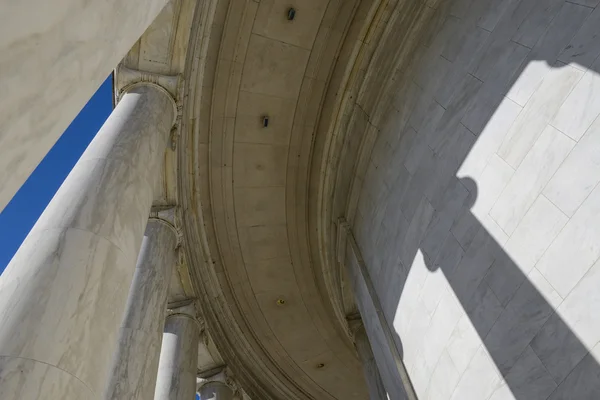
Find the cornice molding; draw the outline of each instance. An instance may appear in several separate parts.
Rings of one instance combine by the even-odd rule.
[[[115,83],[116,93],[118,97],[127,87],[137,83],[149,83],[157,85],[161,87],[167,91],[173,99],[177,98],[180,91],[180,85],[181,75],[163,75],[150,72],[131,69],[119,64],[115,72]]]
[[[323,143],[314,147],[323,149],[316,157],[315,175],[319,181],[315,186],[319,196],[314,208],[319,253],[325,276],[329,278],[328,288],[338,314],[342,317],[356,310],[354,297],[346,272],[343,267],[346,254],[345,239],[340,236],[343,227],[338,224],[340,217],[347,218],[349,223],[353,223],[368,162],[379,131],[380,122],[393,98],[394,89],[399,85],[395,78],[398,70],[409,68],[412,62],[411,57],[417,44],[412,33],[421,29],[429,23],[435,11],[420,0],[377,0],[367,12],[371,24],[365,24],[365,30],[359,34],[343,87],[342,95],[333,100],[336,104],[323,106],[332,110],[330,120],[316,136]]]
[[[358,332],[363,329],[364,329],[364,324],[360,315],[358,312],[357,312],[347,316],[346,318],[348,325],[349,332],[354,341],[356,341],[355,337],[356,337],[357,332]]]
[[[179,127],[181,123],[183,104],[183,91],[184,81],[181,75],[163,75],[150,72],[131,69],[119,64],[114,73],[114,84],[113,84],[115,100],[115,104],[118,104],[124,94],[137,87],[142,86],[149,86],[154,87],[163,92],[170,98],[174,113],[173,127],[170,137],[170,149],[175,150],[178,137],[180,133]]]
[[[192,287],[198,298],[196,303],[203,312],[204,319],[219,352],[224,359],[235,360],[233,371],[241,371],[237,376],[245,388],[253,393],[254,397],[266,400],[274,399],[271,388],[262,381],[266,378],[268,383],[269,372],[265,368],[262,377],[259,357],[253,355],[247,338],[242,334],[228,305],[215,270],[220,264],[218,253],[213,242],[214,234],[210,209],[209,190],[203,176],[198,176],[198,171],[204,170],[203,163],[207,163],[206,154],[199,151],[198,142],[202,130],[211,128],[200,124],[203,107],[210,107],[209,94],[212,81],[205,81],[207,76],[206,72],[215,68],[216,59],[207,57],[210,48],[219,47],[222,35],[217,29],[223,26],[229,0],[207,0],[197,4],[190,38],[185,77],[186,86],[182,92],[186,99],[181,127],[180,144],[177,148],[178,154],[178,194],[179,202],[182,206],[182,228],[184,235],[184,241],[194,243],[194,246],[184,246],[189,264]],[[274,387],[278,383],[273,381]]]
[[[364,17],[361,25],[350,28],[354,36],[346,38],[341,54],[345,55],[346,59],[338,59],[338,63],[343,70],[338,74],[340,81],[334,85],[339,88],[334,96],[329,96],[322,108],[331,110],[329,114],[322,115],[316,136],[315,148],[320,150],[313,155],[312,179],[317,181],[311,194],[314,226],[311,230],[315,232],[313,249],[321,267],[326,289],[341,326],[346,326],[345,314],[353,311],[353,296],[342,271],[339,266],[338,258],[344,257],[344,252],[338,252],[337,247],[338,236],[335,225],[339,216],[345,215],[344,208],[347,198],[338,195],[339,187],[345,188],[349,184],[339,182],[339,173],[347,173],[354,170],[354,160],[343,152],[348,148],[355,148],[356,144],[349,141],[348,131],[357,123],[369,129],[369,121],[360,117],[360,107],[358,103],[363,88],[374,67],[378,69],[383,66],[373,62],[377,49],[382,46],[384,30],[399,0],[372,0],[361,2],[357,14]],[[379,88],[373,89],[379,93]]]

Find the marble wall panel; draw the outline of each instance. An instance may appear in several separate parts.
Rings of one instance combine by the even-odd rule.
[[[600,369],[597,356],[600,329],[592,310],[598,307],[593,292],[600,253],[597,215],[600,176],[596,154],[597,109],[595,95],[600,68],[596,60],[600,49],[595,43],[598,16],[597,1],[529,0],[471,2],[456,0],[436,9],[426,32],[421,30],[412,68],[396,72],[398,80],[415,82],[419,90],[393,92],[394,109],[408,112],[406,119],[393,112],[384,113],[364,177],[359,201],[359,216],[352,227],[382,303],[384,314],[402,346],[404,362],[420,399],[587,399],[596,396]],[[461,82],[478,82],[470,91]]]

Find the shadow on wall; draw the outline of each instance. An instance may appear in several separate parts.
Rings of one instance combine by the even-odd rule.
[[[426,256],[422,257],[429,271],[434,272],[441,270],[484,345],[496,367],[502,375],[514,398],[519,400],[546,399],[552,395],[552,399],[594,399],[600,396],[600,367],[584,345],[555,310],[561,300],[553,295],[554,289],[550,287],[534,268],[527,277],[524,272],[511,258],[504,249],[473,213],[467,212],[462,216],[460,224],[468,226],[473,238],[467,251],[463,251],[453,237],[447,237],[441,246],[441,252],[434,262]],[[477,196],[477,185],[471,178],[463,178],[458,181],[462,186],[472,188],[470,198],[475,200]],[[450,216],[443,214],[454,206],[447,203],[441,205],[443,211],[435,216],[436,221]],[[496,398],[511,398],[503,390]],[[421,247],[421,252],[431,253],[431,248]],[[442,300],[443,292],[439,292],[438,300]],[[546,289],[544,294],[540,293],[539,287]],[[564,383],[559,390],[555,390],[560,383]]]
[[[399,349],[403,347],[407,367],[420,398],[549,400],[600,398],[600,367],[590,351],[600,340],[599,296],[600,286],[600,245],[600,160],[600,62],[600,8],[597,0],[456,0],[441,3],[414,57],[415,63],[400,76],[398,96],[377,139],[366,174],[354,231],[389,322],[394,321]],[[568,312],[572,328],[560,315]],[[472,326],[479,338],[468,336]],[[504,381],[491,372],[496,367]],[[445,357],[453,365],[445,369]]]

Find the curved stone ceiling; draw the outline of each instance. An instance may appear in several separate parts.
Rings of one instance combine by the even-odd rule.
[[[345,315],[354,309],[331,299],[331,291],[340,292],[339,277],[321,262],[322,252],[316,235],[322,168],[328,168],[324,149],[337,125],[341,108],[358,88],[376,43],[365,40],[381,33],[395,3],[309,0],[298,3],[294,20],[287,19],[289,6],[287,2],[222,1],[204,2],[196,15],[187,66],[185,107],[179,142],[179,185],[183,214],[183,226],[192,278],[212,337],[244,387],[254,398],[317,399],[364,399],[366,394],[361,368],[347,330]]]
[[[171,291],[182,298],[195,297],[223,362],[227,364],[246,391],[255,399],[361,399],[367,396],[361,370],[347,326],[346,317],[358,311],[347,274],[340,268],[339,219],[346,218],[374,278],[375,296],[380,298],[384,309],[367,313],[371,328],[386,318],[394,331],[387,339],[368,332],[387,389],[401,393],[401,380],[389,374],[400,356],[406,363],[416,392],[424,397],[434,370],[419,370],[420,351],[435,359],[423,338],[436,332],[395,327],[397,312],[403,319],[412,313],[402,308],[414,301],[430,306],[443,290],[424,301],[412,291],[440,289],[422,282],[401,284],[403,268],[384,268],[382,264],[397,266],[395,259],[410,263],[416,246],[401,237],[425,207],[428,218],[442,213],[440,196],[464,160],[466,168],[482,169],[488,157],[490,131],[509,123],[503,117],[490,118],[510,84],[521,84],[509,94],[521,108],[530,94],[535,107],[559,101],[561,95],[550,91],[533,96],[527,80],[538,83],[548,71],[563,73],[556,82],[568,83],[584,73],[566,62],[596,54],[592,39],[594,18],[583,24],[592,8],[561,0],[548,10],[534,0],[321,0],[303,0],[294,5],[296,18],[288,20],[290,4],[282,1],[178,0],[161,16],[164,20],[148,31],[124,61],[124,66],[183,78],[161,83],[180,93],[181,119],[174,139],[178,152],[167,154],[166,176],[154,206],[181,205],[175,223],[183,229],[185,257],[180,253],[179,277],[183,285]],[[526,113],[509,135],[517,150],[498,149],[516,169],[521,156],[519,144],[532,145],[537,126],[530,127]],[[463,206],[469,209],[477,195],[488,196],[487,182],[472,173],[456,187],[467,198]],[[429,267],[443,241],[436,240],[418,249]],[[573,39],[579,47],[565,50],[564,64],[557,63],[559,46],[565,47],[580,26],[584,35]],[[470,225],[484,226],[492,237],[502,232],[482,216]],[[473,233],[467,223],[458,236],[465,251]],[[571,129],[569,116],[563,110],[560,123]],[[394,347],[401,353],[404,340],[406,354],[382,354]],[[548,13],[560,15],[553,31]],[[162,38],[161,51],[154,45],[153,38]],[[392,284],[405,290],[401,293],[388,290]],[[499,211],[505,225],[515,223]],[[128,75],[120,71],[118,80]]]

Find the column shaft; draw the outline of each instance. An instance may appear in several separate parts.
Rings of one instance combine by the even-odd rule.
[[[357,326],[353,329],[355,345],[358,354],[361,361],[369,395],[370,400],[388,400],[387,394],[380,376],[378,368],[362,321],[358,321]]]
[[[0,398],[8,400],[98,398],[106,384],[135,266],[171,127],[175,116],[173,99],[161,88],[145,85],[132,88],[122,99],[58,191],[0,278]]]
[[[0,85],[2,92],[0,99],[0,212],[2,210],[97,89],[145,31],[169,0],[105,0],[101,1],[75,0],[50,1],[44,0],[3,1],[0,16],[0,54],[7,55],[0,60]]]
[[[176,258],[175,248],[178,240],[172,229],[160,221],[150,220],[147,226],[128,298],[125,314],[121,327],[118,348],[113,361],[112,374],[104,398],[114,400],[144,400],[151,399],[155,388],[163,329],[166,311],[169,284]]]
[[[402,359],[402,350],[395,338],[393,330],[388,323],[383,312],[382,306],[357,243],[349,226],[342,220],[339,225],[339,233],[345,232],[345,239],[338,237],[338,243],[345,243],[339,250],[339,254],[344,254],[341,262],[345,264],[354,294],[355,303],[365,330],[378,370],[386,392],[390,399],[399,400],[416,400],[417,396],[412,385]]]
[[[193,307],[189,306],[189,310],[182,310],[178,313],[172,314],[167,317],[164,330],[154,400],[186,400],[193,399],[196,392],[196,383],[198,348],[200,333],[198,325],[194,314]]]

